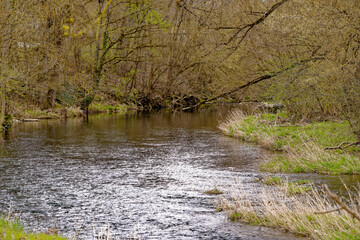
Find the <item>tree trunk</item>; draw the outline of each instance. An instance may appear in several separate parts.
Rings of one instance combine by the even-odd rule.
[[[3,82],[0,86],[1,90],[0,95],[1,93],[1,104],[0,121],[0,129],[4,122],[6,112],[5,111],[6,106],[5,89]]]
[[[0,70],[0,86],[1,102],[0,123],[0,129],[3,124],[5,119],[6,111],[6,92],[5,75],[4,73],[5,69],[6,57],[9,46],[9,43],[10,39],[5,39],[10,37],[10,35],[5,25],[4,33],[5,32],[4,37],[5,35],[2,45],[1,59]],[[5,8],[4,9],[6,15],[9,12],[10,6],[10,0],[7,0],[5,4]]]
[[[101,39],[100,34],[102,31],[102,19],[101,15],[104,7],[104,0],[99,0],[99,4],[98,15],[100,17],[98,25],[97,34],[95,56],[95,61],[94,65],[95,71],[95,79],[96,87],[98,87],[100,81],[102,68],[101,70],[100,65],[100,57],[101,43]]]

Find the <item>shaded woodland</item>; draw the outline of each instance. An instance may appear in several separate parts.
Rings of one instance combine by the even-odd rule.
[[[60,0],[2,0],[0,16],[0,40],[1,56],[0,61],[1,123],[6,115],[18,116],[26,109],[51,109],[73,107],[85,109],[93,102],[119,103],[130,104],[151,108],[162,107],[184,107],[185,101],[191,99],[192,105],[217,101],[263,101],[284,103],[294,121],[304,119],[348,119],[355,134],[360,136],[360,0],[354,0],[207,0]]]

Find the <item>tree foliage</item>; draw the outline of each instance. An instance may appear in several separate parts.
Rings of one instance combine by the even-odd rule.
[[[295,119],[310,118],[345,118],[349,120],[356,134],[360,135],[359,119],[360,89],[359,27],[360,15],[359,0],[268,0],[264,1],[216,0],[94,0],[87,1],[75,0],[16,0],[1,1],[0,23],[1,63],[0,79],[2,116],[7,112],[19,115],[25,109],[37,108],[46,109],[64,106],[84,106],[90,104],[92,100],[114,102],[137,102],[141,99],[158,100],[162,105],[172,103],[175,98],[192,95],[201,100],[228,98],[240,100],[278,101],[285,103]],[[272,76],[264,81],[246,85],[251,81],[265,76]]]

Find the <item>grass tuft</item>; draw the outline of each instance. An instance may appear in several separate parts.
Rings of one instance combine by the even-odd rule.
[[[214,189],[208,190],[204,192],[205,194],[214,195],[218,195],[223,194],[223,192],[217,188],[215,187]]]
[[[273,177],[275,176],[270,177],[270,176],[266,178],[262,181],[265,185],[280,185],[284,183],[284,180],[283,179],[279,177]]]
[[[35,233],[29,233],[24,231],[22,226],[19,222],[18,220],[12,220],[4,219],[0,218],[0,239],[7,240],[21,239],[32,240],[66,240],[66,238],[42,233],[37,234]]]
[[[275,186],[280,190],[285,191],[286,195],[291,196],[297,194],[301,194],[312,190],[312,186],[309,184],[313,183],[309,180],[304,180],[294,181],[294,182],[286,180],[280,177],[273,176],[269,176],[264,179],[260,181],[266,185]]]

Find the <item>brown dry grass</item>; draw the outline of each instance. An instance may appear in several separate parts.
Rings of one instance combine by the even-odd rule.
[[[360,223],[346,212],[341,210],[324,214],[323,212],[339,208],[336,204],[331,201],[324,192],[313,187],[310,192],[297,195],[293,195],[289,196],[285,191],[281,191],[277,188],[266,188],[264,187],[260,196],[260,200],[251,199],[245,190],[240,190],[232,191],[229,197],[220,199],[218,208],[226,210],[229,214],[230,219],[256,225],[260,225],[280,228],[290,232],[315,239],[359,239],[360,233]],[[346,200],[352,209],[358,212],[358,207],[360,203],[360,191],[353,193],[348,190],[349,198]]]

